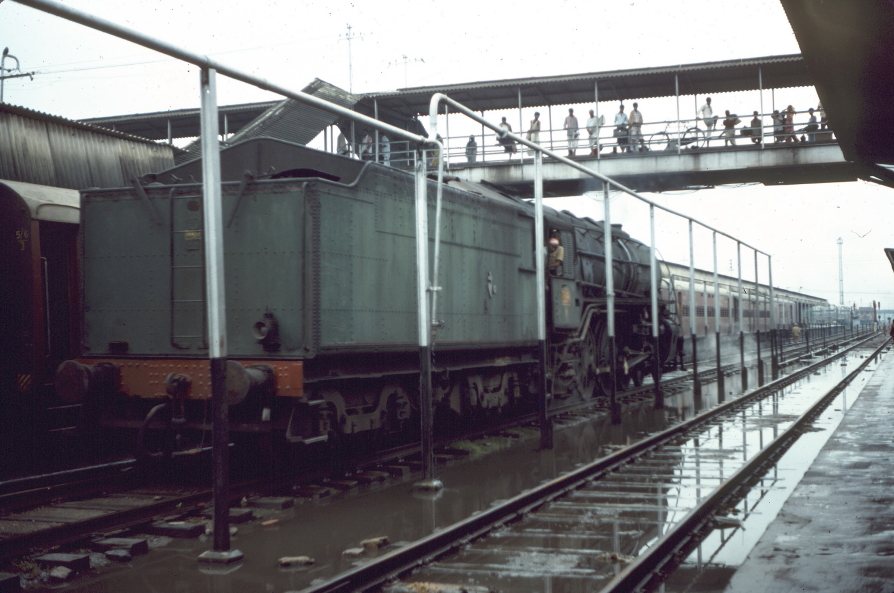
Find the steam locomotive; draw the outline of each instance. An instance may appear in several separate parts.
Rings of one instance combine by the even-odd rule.
[[[252,140],[221,150],[228,365],[226,387],[233,433],[269,435],[287,443],[311,443],[408,432],[417,420],[419,364],[416,329],[414,176],[404,171],[267,138]],[[81,403],[96,426],[126,429],[143,437],[161,427],[165,434],[196,435],[210,428],[201,163],[199,159],[161,173],[146,176],[136,187],[86,190],[81,194],[82,348],[79,356],[59,365],[55,385],[64,401]],[[433,351],[435,424],[478,421],[533,407],[537,394],[535,257],[546,257],[544,246],[535,245],[533,205],[492,188],[447,177],[443,193],[439,321]],[[566,254],[560,269],[547,279],[549,386],[553,402],[593,398],[607,392],[613,365],[621,387],[651,371],[655,356],[664,370],[676,367],[679,331],[672,280],[660,264],[660,334],[657,351],[651,343],[649,249],[612,224],[617,354],[611,361],[606,325],[604,223],[545,208],[545,236],[559,238]],[[430,221],[434,220],[435,181],[429,180]]]

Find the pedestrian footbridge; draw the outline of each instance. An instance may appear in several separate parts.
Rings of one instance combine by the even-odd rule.
[[[637,191],[656,192],[734,184],[759,183],[770,185],[850,181],[856,180],[860,172],[858,167],[845,159],[836,142],[803,142],[765,146],[744,146],[624,153],[579,157],[574,160]],[[470,163],[449,163],[449,173],[463,179],[492,184],[516,195],[533,196],[533,155],[525,155],[521,158]],[[565,164],[546,157],[543,163],[544,195],[549,197],[576,195],[595,188],[594,179]]]

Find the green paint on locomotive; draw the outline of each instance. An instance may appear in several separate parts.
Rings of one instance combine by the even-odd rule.
[[[228,354],[234,357],[302,358],[352,345],[414,350],[416,342],[416,276],[414,190],[412,174],[369,165],[354,180],[347,174],[345,183],[316,179],[261,180],[250,183],[239,201],[232,224],[224,229]],[[114,344],[127,343],[127,355],[204,356],[206,350],[201,185],[182,184],[174,186],[150,185],[144,188],[158,223],[133,189],[96,190],[83,193],[83,249],[86,352],[91,355],[113,354]],[[445,186],[442,219],[441,274],[437,317],[446,323],[436,337],[442,347],[482,343],[507,345],[533,342],[536,337],[533,228],[527,205],[508,199],[497,200]],[[251,329],[270,312],[278,322],[280,347],[272,352],[257,341]],[[222,204],[225,224],[237,201],[239,182],[224,183]],[[429,237],[434,237],[435,182],[429,182]],[[314,155],[316,167],[339,168],[340,157]]]

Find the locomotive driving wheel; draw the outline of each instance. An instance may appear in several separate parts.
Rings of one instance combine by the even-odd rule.
[[[624,346],[624,343],[620,336],[616,335],[615,360],[611,362],[611,341],[608,335],[607,326],[600,322],[594,330],[594,338],[596,355],[594,359],[597,371],[597,383],[602,395],[609,395],[611,391],[611,364],[615,365],[615,376],[617,393],[629,387],[631,380],[630,370],[626,365],[626,361],[621,353]]]
[[[598,352],[596,336],[591,328],[586,334],[581,344],[580,356],[577,368],[577,387],[583,399],[591,399],[595,394],[598,376],[598,366],[597,362]]]

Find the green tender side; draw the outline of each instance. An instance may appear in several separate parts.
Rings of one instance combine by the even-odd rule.
[[[380,167],[369,167],[352,186],[320,180],[287,180],[253,182],[242,197],[232,223],[224,230],[228,355],[234,357],[303,357],[333,349],[383,347],[413,349],[418,342],[416,326],[416,281],[415,218],[412,175]],[[201,186],[147,186],[146,193],[160,223],[154,222],[146,206],[132,190],[110,190],[85,193],[83,200],[83,234],[86,342],[88,354],[109,354],[110,343],[126,342],[131,355],[206,355]],[[536,339],[533,222],[527,205],[493,199],[445,187],[442,220],[441,270],[437,317],[446,323],[437,335],[438,347],[529,343]],[[271,353],[256,341],[251,328],[269,312],[278,320],[281,348]],[[223,217],[226,226],[238,194],[238,183],[224,184]],[[433,252],[435,184],[429,183],[429,232]],[[312,330],[318,314],[318,334]]]

